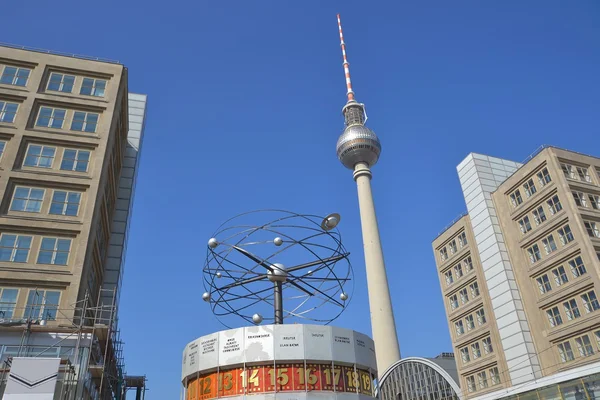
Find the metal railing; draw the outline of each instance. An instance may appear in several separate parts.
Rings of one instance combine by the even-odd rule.
[[[22,50],[35,52],[48,54],[81,59],[108,63],[115,64],[121,64],[119,61],[97,57],[82,55],[71,53],[61,52],[44,49],[42,49],[26,46],[17,45],[6,43],[0,42],[0,47],[4,47]]]

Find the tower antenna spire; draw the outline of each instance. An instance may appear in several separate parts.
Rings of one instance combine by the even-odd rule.
[[[343,59],[343,65],[345,74],[347,89],[347,94],[348,102],[355,101],[351,80],[349,68],[349,63],[347,59],[346,50],[343,34],[341,22],[340,14],[337,14],[337,18],[339,31],[340,41],[342,51]]]

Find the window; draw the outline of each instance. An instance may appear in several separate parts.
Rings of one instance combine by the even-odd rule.
[[[560,241],[561,241],[562,245],[565,245],[570,242],[574,240],[574,238],[571,230],[569,225],[568,224],[558,229],[558,233]]]
[[[576,179],[577,176],[576,175],[573,166],[572,166],[568,164],[561,163],[561,168],[566,178],[571,179]]]
[[[0,122],[9,123],[13,123],[15,119],[17,113],[18,107],[18,103],[13,103],[2,101],[0,101]]]
[[[0,318],[5,319],[12,319],[14,312],[16,306],[18,293],[18,289],[0,288]]]
[[[537,173],[538,180],[540,184],[542,187],[551,182],[551,178],[547,168],[543,168],[539,173]]]
[[[515,207],[519,206],[523,202],[519,189],[516,190],[510,194],[511,204],[512,202],[513,207]]]
[[[588,221],[584,221],[584,225],[589,236],[592,237],[600,237],[600,231],[596,222]]]
[[[6,146],[6,142],[4,141],[0,141],[0,158],[1,158],[4,152]]]
[[[464,259],[465,268],[466,272],[468,272],[472,270],[473,268],[472,260],[470,256]]]
[[[530,260],[532,264],[540,260],[541,258],[540,252],[539,248],[537,244],[534,244],[534,245],[527,249]]]
[[[563,266],[560,266],[552,270],[552,273],[557,286],[560,286],[568,282],[568,278]]]
[[[44,189],[39,189],[24,187],[16,187],[13,197],[12,203],[10,209],[12,211],[35,212],[40,212],[42,203],[44,197],[45,191]]]
[[[459,336],[463,334],[464,332],[464,328],[462,320],[458,320],[460,321],[455,322],[455,328],[457,336]]]
[[[524,185],[525,192],[527,197],[530,197],[537,192],[536,187],[535,187],[533,179],[529,179]]]
[[[452,240],[449,244],[451,254],[455,254],[457,252],[457,248],[456,241],[454,240]]]
[[[450,305],[452,310],[453,310],[459,307],[458,302],[457,295],[455,294],[449,297],[449,299]]]
[[[474,319],[472,315],[468,315],[465,319],[467,328],[467,330],[472,330],[475,328]]]
[[[78,111],[74,113],[74,115],[70,130],[77,131],[93,133],[96,132],[96,128],[98,123],[99,114],[95,113],[85,112],[80,112]]]
[[[470,290],[471,292],[472,298],[479,296],[480,292],[478,287],[478,283],[477,282],[473,282],[470,286]]]
[[[460,350],[463,363],[467,363],[470,361],[470,357],[468,347],[465,347]]]
[[[47,88],[48,91],[56,91],[66,93],[72,93],[73,88],[75,79],[75,76],[53,72],[51,73]]]
[[[459,293],[461,299],[461,303],[464,304],[469,301],[468,295],[467,288],[463,288]]]
[[[520,220],[518,221],[521,232],[524,234],[528,232],[532,229],[529,218],[527,215]]]
[[[440,250],[440,257],[441,261],[444,261],[448,259],[447,249],[445,247]]]
[[[588,207],[586,197],[584,193],[576,191],[573,191],[572,194],[574,198],[576,205],[580,207]]]
[[[563,322],[558,307],[554,307],[546,311],[549,322],[551,327],[560,326]]]
[[[552,288],[547,275],[545,274],[536,279],[540,293],[543,294],[552,290]]]
[[[453,283],[453,277],[452,270],[448,270],[444,275],[445,275],[446,285],[449,286]]]
[[[3,84],[18,86],[26,86],[30,73],[30,69],[24,68],[5,66],[2,74],[0,78],[0,83]]]
[[[557,195],[554,195],[553,197],[548,200],[547,201],[551,215],[553,215],[558,212],[562,210],[562,206]]]
[[[480,325],[482,325],[486,323],[486,318],[484,308],[480,309],[476,312],[478,323]]]
[[[586,273],[586,269],[581,257],[582,256],[578,256],[568,262],[571,269],[571,271],[574,277],[577,277]]]
[[[87,171],[90,158],[90,152],[86,150],[81,150],[65,149],[63,155],[62,163],[59,169],[64,170],[80,172],[85,172]]]
[[[584,307],[587,313],[598,310],[600,307],[600,305],[597,299],[594,291],[593,290],[588,292],[581,295],[584,305]]]
[[[71,239],[48,238],[44,237],[41,242],[41,246],[37,261],[38,264],[68,265],[67,263],[71,245]]]
[[[490,369],[489,368],[491,386],[492,385],[496,385],[500,384],[500,379],[499,372],[497,367],[494,367]]]
[[[540,206],[535,210],[533,212],[534,220],[536,223],[536,225],[540,225],[541,223],[545,222],[547,218],[546,218],[544,210],[542,206]]]
[[[571,299],[563,303],[563,304],[568,320],[572,320],[580,317],[582,315],[581,314],[578,308],[578,305],[575,299]]]
[[[99,97],[103,97],[105,92],[106,84],[106,80],[89,78],[84,78],[82,84],[80,92],[81,95],[86,95]]]
[[[2,234],[0,238],[0,261],[11,262],[27,262],[29,252],[31,245],[32,237],[24,235]]]
[[[56,291],[40,290],[29,290],[27,305],[25,312],[24,318],[35,320],[41,319],[44,320],[54,320],[56,319],[60,296],[60,292]]]
[[[463,276],[463,273],[461,263],[458,263],[454,268],[454,272],[456,276],[457,280],[458,279]]]
[[[480,388],[483,389],[488,387],[488,385],[486,373],[485,371],[482,371],[477,374],[479,385]]]
[[[60,129],[63,127],[63,124],[66,117],[66,110],[62,109],[47,107],[41,107],[39,113],[37,121],[36,126]]]
[[[471,350],[473,354],[473,359],[476,359],[481,357],[481,351],[480,347],[479,342],[474,342],[476,343],[471,344]]]
[[[580,354],[583,357],[593,355],[594,352],[588,335],[586,334],[580,337],[576,338],[575,339],[576,344]]]
[[[558,344],[558,348],[561,359],[563,363],[574,360],[574,355],[569,341],[568,341]]]
[[[485,354],[489,354],[493,352],[493,349],[491,339],[490,337],[487,337],[482,340],[482,342]]]
[[[598,210],[600,210],[600,196],[596,195],[589,194],[588,196],[593,209]]]
[[[462,248],[467,245],[467,241],[466,234],[465,232],[461,232],[463,233],[459,234],[458,239],[460,247]]]
[[[467,376],[466,379],[467,384],[468,392],[475,392],[476,390],[475,380],[474,376]]]
[[[70,192],[55,190],[53,194],[52,200],[49,213],[54,215],[77,216],[79,208],[81,197],[81,193],[77,192]]]
[[[557,249],[557,247],[552,234],[541,240],[543,244],[546,253],[547,255],[551,253]]]
[[[55,147],[30,144],[27,151],[24,163],[24,166],[46,168],[51,168],[54,160],[56,149]]]
[[[588,168],[584,167],[576,167],[577,174],[579,179],[586,182],[591,183],[592,181],[588,171]]]

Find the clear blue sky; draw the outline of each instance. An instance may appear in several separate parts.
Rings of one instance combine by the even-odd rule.
[[[186,342],[221,328],[201,299],[201,271],[207,238],[223,220],[242,211],[273,207],[318,214],[340,211],[344,219],[340,226],[356,270],[356,292],[350,308],[335,324],[369,333],[370,329],[356,190],[351,173],[336,160],[335,143],[344,125],[340,110],[345,101],[345,89],[335,14],[341,12],[356,96],[368,106],[369,126],[382,138],[383,156],[374,170],[373,184],[403,355],[431,356],[452,350],[430,243],[437,233],[465,207],[454,167],[471,151],[520,161],[544,143],[598,155],[598,129],[600,101],[600,3],[596,1],[418,1],[181,1],[126,0],[124,1],[14,1],[2,8],[1,38],[5,42],[121,60],[129,69],[129,90],[149,94],[149,111],[128,252],[120,316],[129,373],[148,374],[151,400],[179,398],[181,353]]]

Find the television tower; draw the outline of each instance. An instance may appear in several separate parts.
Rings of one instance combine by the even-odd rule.
[[[344,166],[354,171],[353,177],[357,185],[361,224],[365,259],[371,322],[379,376],[383,375],[392,364],[400,359],[400,352],[388,282],[370,182],[372,175],[370,168],[377,163],[381,150],[381,144],[374,132],[365,126],[366,118],[365,105],[356,101],[352,87],[340,17],[337,15],[347,90],[347,102],[342,110],[345,120],[345,128],[337,142],[337,156]]]

